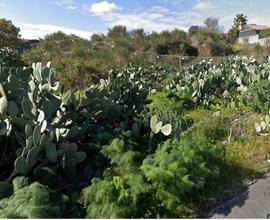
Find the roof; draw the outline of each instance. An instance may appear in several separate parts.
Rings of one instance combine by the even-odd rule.
[[[250,24],[248,24],[247,27],[248,29],[257,30],[262,30],[270,28],[269,26],[265,25]]]

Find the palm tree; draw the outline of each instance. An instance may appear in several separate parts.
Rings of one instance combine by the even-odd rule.
[[[245,25],[246,25],[248,20],[247,21],[247,17],[242,14],[238,14],[238,16],[237,14],[235,19],[234,17],[234,28],[238,30],[239,31],[241,31]]]
[[[239,35],[239,33],[247,23],[247,17],[242,14],[237,14],[235,18],[234,19],[234,23],[230,30],[229,31],[227,35],[227,41],[230,43],[235,43],[236,40]]]

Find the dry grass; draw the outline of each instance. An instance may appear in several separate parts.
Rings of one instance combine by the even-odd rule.
[[[192,118],[194,123],[191,129],[195,129],[202,132],[211,139],[213,143],[221,142],[225,144],[226,153],[221,170],[220,178],[208,193],[208,196],[213,197],[217,201],[213,204],[204,204],[203,210],[209,210],[224,200],[229,198],[238,192],[245,189],[250,182],[268,169],[268,164],[265,158],[266,155],[270,155],[270,136],[265,137],[257,135],[254,126],[256,122],[260,121],[261,115],[257,113],[249,112],[237,112],[236,110],[226,109],[222,110],[219,115],[212,115],[216,112],[210,110],[200,109],[196,109],[186,114],[186,117]]]

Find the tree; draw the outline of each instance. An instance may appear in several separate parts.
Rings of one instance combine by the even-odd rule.
[[[111,29],[109,29],[107,36],[109,38],[113,39],[113,40],[125,37],[129,36],[128,35],[128,34],[126,26],[118,25],[116,26],[115,26]]]
[[[218,22],[219,24],[219,18],[213,17],[208,17],[204,22],[205,26],[208,31],[214,32],[218,32],[220,29]]]
[[[198,32],[201,28],[202,27],[195,25],[197,26],[191,26],[188,30],[188,36],[190,37],[198,33]]]
[[[247,23],[248,20],[247,17],[242,14],[237,14],[235,18],[234,19],[234,23],[230,30],[229,31],[227,35],[227,41],[230,43],[234,43],[239,35],[239,33],[244,27]]]
[[[238,34],[239,32],[240,31],[241,31],[245,25],[246,25],[248,20],[247,21],[247,17],[242,14],[238,14],[234,19],[234,23],[233,27],[238,30]]]
[[[20,29],[15,26],[10,20],[2,19],[0,19],[0,48],[7,47],[14,49],[16,49],[18,46],[20,42],[20,34],[19,36]]]
[[[93,43],[100,42],[104,41],[105,36],[102,34],[93,34],[91,37],[91,42]]]

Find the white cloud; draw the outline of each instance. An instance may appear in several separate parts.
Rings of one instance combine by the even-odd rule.
[[[106,1],[103,1],[98,3],[94,3],[90,6],[89,10],[91,13],[98,14],[110,13],[115,12],[121,9],[120,8],[120,7],[114,3],[115,2],[110,3]]]
[[[190,8],[184,8],[181,3],[185,0],[158,0],[156,5],[146,10],[138,9],[126,9],[121,7],[111,0],[95,2],[91,5],[83,5],[84,9],[93,16],[95,16],[102,20],[107,28],[111,28],[115,25],[125,25],[128,29],[143,28],[147,31],[154,31],[159,32],[165,30],[171,30],[176,28],[186,30],[192,25],[203,25],[203,21],[209,16],[219,17],[220,25],[223,26],[226,32],[232,26],[234,17],[239,13],[243,13],[248,17],[249,23],[254,23],[270,25],[270,19],[267,4],[269,7],[269,0],[247,0],[243,1],[235,0],[196,0]],[[67,5],[74,3],[74,0],[62,0],[61,2]]]
[[[78,8],[77,7],[74,3],[73,0],[56,0],[55,3],[56,5],[65,7],[66,8],[70,10],[74,10]]]
[[[199,11],[206,11],[215,7],[209,2],[206,2],[200,1],[198,2],[194,5],[193,9]]]
[[[164,30],[172,30],[178,28],[186,31],[189,27],[190,21],[194,21],[194,22],[198,21],[203,18],[199,14],[190,11],[180,12],[163,7],[159,6],[155,6],[143,12],[116,12],[100,13],[96,13],[96,17],[97,16],[106,23],[107,27],[111,27],[117,25],[125,25],[129,29],[143,28],[147,31],[153,31],[160,32]]]
[[[78,36],[86,39],[90,39],[92,32],[84,31],[76,29],[69,28],[52,25],[40,24],[36,24],[22,23],[24,24],[20,24],[19,26],[21,30],[20,34],[22,35],[22,38],[27,39],[35,39],[44,38],[46,35],[51,34],[55,32],[61,31],[67,34],[74,34]]]

